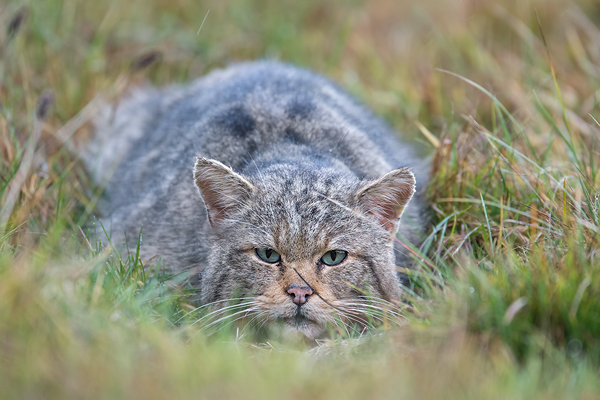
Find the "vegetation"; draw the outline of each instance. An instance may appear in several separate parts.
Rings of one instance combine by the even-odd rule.
[[[108,2],[77,0],[10,1],[0,4],[0,391],[2,398],[406,398],[590,399],[600,397],[600,108],[600,8],[593,0],[463,1],[424,0],[416,2],[384,0],[332,2],[275,0],[243,1],[137,0]],[[383,116],[407,138],[421,142],[424,154],[432,154],[432,180],[428,190],[432,211],[430,235],[421,249],[413,249],[415,260],[403,310],[408,322],[399,328],[383,325],[364,334],[341,333],[316,344],[274,335],[258,338],[244,329],[223,329],[210,336],[199,325],[192,292],[179,278],[163,276],[158,260],[140,260],[133,245],[129,258],[121,260],[109,244],[96,242],[93,212],[101,190],[92,186],[76,154],[92,133],[90,123],[104,98],[114,102],[131,87],[149,81],[157,85],[185,82],[232,61],[271,57],[310,67],[335,79]]]

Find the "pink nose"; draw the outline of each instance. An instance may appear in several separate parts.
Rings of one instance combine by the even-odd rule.
[[[308,286],[300,287],[295,286],[291,285],[293,286],[288,287],[287,292],[289,295],[293,297],[293,302],[299,306],[300,306],[306,303],[307,297],[313,294],[313,292]]]

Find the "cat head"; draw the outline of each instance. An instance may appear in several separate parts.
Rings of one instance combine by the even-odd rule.
[[[194,180],[206,207],[213,234],[208,264],[202,274],[201,295],[204,303],[222,304],[237,294],[248,300],[246,313],[268,320],[283,320],[289,328],[301,331],[308,337],[315,338],[322,334],[327,323],[337,321],[360,322],[368,308],[397,298],[400,290],[394,260],[392,239],[401,215],[415,191],[415,178],[408,168],[394,170],[375,180],[361,181],[341,166],[314,169],[297,163],[268,165],[247,176],[242,176],[218,161],[198,157],[194,170]],[[382,300],[371,301],[367,297]]]

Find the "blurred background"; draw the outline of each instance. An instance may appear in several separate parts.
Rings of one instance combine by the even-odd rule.
[[[559,107],[553,99],[555,90],[547,56],[549,51],[567,107],[578,116],[585,116],[595,108],[600,59],[599,34],[600,7],[596,1],[536,0],[520,1],[464,0],[393,1],[389,0],[307,1],[272,0],[242,1],[141,0],[119,1],[53,0],[17,2],[5,2],[0,7],[0,17],[4,30],[3,66],[0,98],[18,110],[31,109],[38,95],[46,88],[54,89],[56,97],[55,117],[64,121],[71,117],[100,92],[114,91],[116,83],[138,83],[149,80],[156,84],[185,82],[235,61],[264,58],[273,58],[312,68],[338,81],[385,117],[396,127],[409,133],[415,131],[414,121],[419,120],[432,131],[441,132],[449,125],[447,120],[463,113],[490,119],[491,106],[485,95],[437,69],[444,69],[466,77],[491,91],[511,111],[518,110],[520,118],[527,119],[533,88],[551,110]]]

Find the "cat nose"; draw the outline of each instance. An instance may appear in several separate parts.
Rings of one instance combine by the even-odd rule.
[[[293,302],[299,306],[300,306],[306,303],[308,296],[312,295],[313,293],[312,289],[306,286],[300,287],[292,285],[293,286],[288,287],[287,292],[293,298]]]

